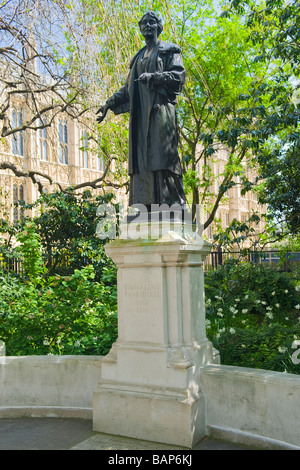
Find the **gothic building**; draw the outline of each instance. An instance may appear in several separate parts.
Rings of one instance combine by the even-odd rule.
[[[11,135],[0,141],[0,161],[13,163],[19,170],[34,171],[51,176],[52,180],[64,187],[75,185],[83,182],[92,181],[102,176],[105,168],[104,159],[96,152],[91,150],[88,141],[88,131],[82,124],[66,115],[60,118],[50,127],[46,127],[36,130],[28,129]],[[1,197],[2,201],[6,200],[6,207],[11,206],[10,220],[16,221],[21,217],[20,208],[16,208],[13,203],[22,200],[28,203],[32,203],[39,197],[38,186],[29,178],[22,178],[15,176],[11,170],[0,170]],[[14,127],[20,126],[26,117],[26,107],[22,105],[22,101],[18,100],[11,109],[11,122]],[[41,176],[37,176],[42,182],[46,192],[49,192],[59,188],[54,184],[50,185],[49,181]]]

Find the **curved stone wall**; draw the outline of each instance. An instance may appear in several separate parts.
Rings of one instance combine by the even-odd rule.
[[[269,449],[300,449],[300,375],[295,375],[261,370],[219,365],[209,365],[202,368],[200,375],[201,388],[205,398],[207,434],[213,437]],[[77,417],[93,419],[93,396],[101,377],[101,368],[102,356],[35,356],[13,357],[0,357],[0,417],[40,416]]]
[[[97,387],[101,373],[102,356],[25,356],[15,357],[5,356],[0,358],[0,417],[35,416],[56,416],[92,418],[92,406],[93,392]]]
[[[262,446],[269,449],[300,448],[300,375],[282,373],[264,370],[220,365],[211,365],[204,368],[200,377],[203,392],[206,399],[207,421],[208,433],[218,438],[255,446]]]

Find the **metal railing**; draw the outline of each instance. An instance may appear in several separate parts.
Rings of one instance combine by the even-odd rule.
[[[216,269],[230,259],[247,261],[253,263],[257,263],[280,266],[281,270],[285,271],[289,270],[300,263],[300,252],[289,252],[285,255],[285,259],[283,261],[278,251],[274,250],[256,251],[225,251],[220,250],[216,251],[212,251],[206,259],[204,264],[205,270]],[[23,260],[13,256],[6,257],[0,255],[0,269],[8,272],[12,271],[18,274],[24,274]],[[68,256],[62,258],[58,264],[60,268],[68,266]]]
[[[278,250],[250,251],[226,251],[218,250],[216,251],[212,251],[205,261],[205,269],[217,269],[218,266],[223,265],[227,261],[231,259],[236,260],[240,259],[241,260],[250,262],[255,263],[259,263],[269,265],[275,265],[279,266],[283,270],[289,270],[294,266],[300,263],[300,252],[290,252],[286,253],[284,259],[280,254]]]
[[[0,269],[7,272],[12,271],[18,274],[20,274],[24,273],[23,261],[22,260],[18,258],[13,256],[5,257],[2,255],[0,255]]]

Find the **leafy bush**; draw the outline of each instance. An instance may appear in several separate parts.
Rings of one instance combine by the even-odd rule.
[[[7,355],[56,354],[94,354],[103,355],[107,354],[117,336],[117,312],[116,269],[114,265],[109,266],[108,262],[103,262],[101,280],[95,280],[96,274],[92,264],[79,269],[75,269],[68,277],[57,274],[49,276],[43,262],[40,236],[36,232],[35,226],[31,221],[24,225],[23,231],[18,234],[19,245],[17,250],[22,258],[25,271],[21,276],[11,273],[0,272],[0,339],[5,342]],[[102,251],[102,257],[106,256]]]
[[[104,246],[107,241],[96,236],[98,223],[102,221],[103,217],[97,210],[103,204],[110,204],[118,215],[119,205],[113,203],[114,194],[92,196],[91,192],[86,190],[81,194],[76,194],[72,192],[65,193],[60,191],[41,195],[35,203],[31,204],[22,203],[23,209],[34,210],[36,215],[32,218],[24,216],[17,224],[11,225],[4,219],[0,219],[0,233],[4,235],[0,241],[0,252],[6,262],[13,258],[23,259],[22,255],[30,254],[29,265],[24,264],[25,269],[29,275],[32,268],[34,273],[40,263],[41,255],[48,275],[58,274],[67,276],[72,274],[75,269],[79,269],[89,264],[93,264],[97,280],[100,280],[104,268],[113,268],[113,262],[104,254]],[[21,242],[21,253],[15,248],[15,238]],[[33,258],[38,266],[34,266]]]
[[[21,275],[0,271],[0,340],[4,341],[7,355],[56,354],[89,354],[106,355],[117,337],[117,316],[116,267],[106,255],[104,249],[104,242],[95,236],[97,221],[97,207],[104,199],[100,196],[91,201],[89,191],[82,196],[71,194],[56,193],[42,196],[37,204],[45,203],[46,207],[33,220],[25,219],[13,230],[2,222],[0,231],[10,236],[3,239],[1,246],[4,269],[10,255],[17,256],[22,262]],[[12,240],[11,233],[18,240],[18,246],[11,251],[11,245],[4,240]]]
[[[85,354],[90,355],[96,354],[103,355],[107,354],[117,336],[117,325],[116,304],[117,298],[116,285],[108,285],[94,281],[95,274],[92,266],[87,266],[68,277],[56,275],[42,281],[40,286],[30,280],[25,281],[15,275],[1,272],[0,277],[1,288],[0,295],[0,339],[5,342],[7,355]]]
[[[30,279],[34,279],[35,277],[46,273],[46,269],[44,265],[43,259],[43,255],[41,245],[41,241],[39,236],[36,232],[36,228],[34,222],[29,222],[24,225],[23,231],[20,231],[17,235],[17,240],[20,244],[15,250],[16,254],[20,254],[20,258],[23,258],[23,267]]]
[[[300,366],[292,361],[291,356],[295,352],[294,341],[300,339],[300,325],[299,321],[300,305],[300,283],[297,276],[279,271],[273,268],[258,264],[228,262],[214,271],[210,271],[205,277],[207,335],[214,345],[220,352],[221,364],[235,365],[296,373],[300,373]]]
[[[220,352],[222,364],[255,368],[300,374],[300,368],[299,364],[293,362],[292,355],[297,352],[293,346],[296,338],[300,338],[300,324],[289,328],[277,324],[268,326],[264,325],[257,329],[235,329],[228,333],[223,332],[215,343]],[[299,359],[299,353],[295,356]]]

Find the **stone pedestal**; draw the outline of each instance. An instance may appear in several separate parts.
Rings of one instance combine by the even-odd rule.
[[[192,229],[191,225],[176,224],[171,227],[158,222],[155,226],[145,223],[136,227],[137,239],[128,239],[128,228],[133,235],[135,230],[132,223],[122,227],[121,238],[106,245],[106,251],[118,267],[118,339],[107,356],[103,359],[101,380],[94,394],[93,413],[93,426],[95,431],[177,445],[192,448],[205,434],[205,398],[201,391],[199,377],[201,367],[209,363],[217,362],[211,343],[206,338],[205,325],[204,278],[202,266],[203,261],[210,251],[210,245],[202,240]]]

